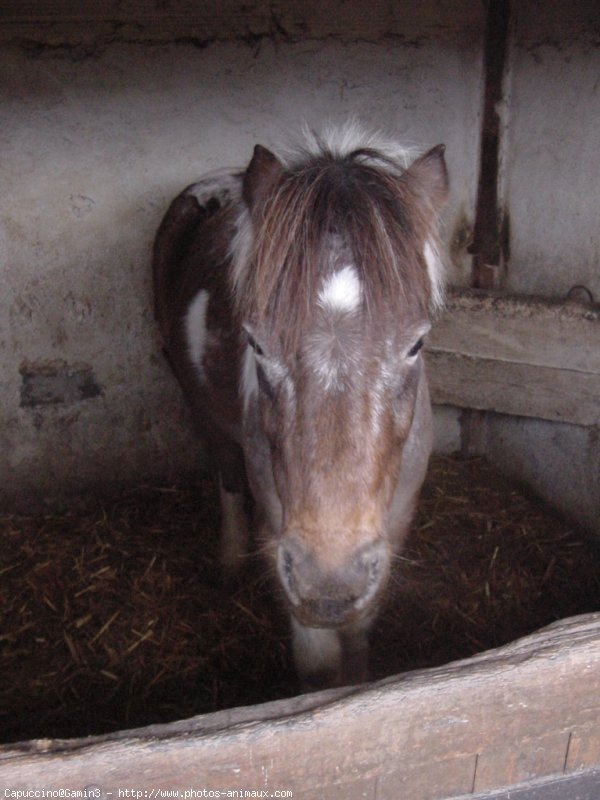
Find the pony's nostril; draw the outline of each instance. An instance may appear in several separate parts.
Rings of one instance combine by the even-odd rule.
[[[355,608],[360,609],[364,608],[372,599],[376,594],[382,584],[384,576],[386,572],[389,556],[385,545],[381,543],[375,543],[364,550],[356,557],[356,570],[362,575],[362,579],[364,590],[354,602]]]
[[[370,558],[367,565],[368,581],[369,586],[378,581],[382,572],[382,554],[378,553]]]
[[[292,534],[281,538],[277,551],[277,569],[281,585],[296,613],[303,614],[310,624],[326,626],[339,625],[353,615],[362,614],[369,609],[380,592],[386,576],[389,562],[389,547],[381,541],[370,542],[352,555],[339,568],[322,567],[301,538]]]

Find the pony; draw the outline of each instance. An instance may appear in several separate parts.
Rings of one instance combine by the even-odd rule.
[[[300,146],[279,155],[257,144],[246,170],[209,173],[174,198],[157,231],[153,253],[155,309],[165,354],[190,406],[195,427],[204,444],[218,483],[222,511],[221,552],[225,574],[234,575],[248,549],[247,488],[254,501],[254,523],[280,594],[290,614],[293,661],[305,689],[362,682],[368,678],[368,633],[383,598],[394,557],[398,555],[409,530],[432,446],[431,408],[421,347],[443,295],[443,261],[438,230],[439,215],[449,192],[443,144],[418,156],[391,140],[350,125],[307,135]]]

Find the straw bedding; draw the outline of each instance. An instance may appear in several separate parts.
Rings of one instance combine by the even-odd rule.
[[[258,555],[251,556],[235,586],[224,586],[217,566],[219,514],[216,492],[208,480],[193,486],[143,486],[108,496],[80,498],[67,513],[0,517],[0,742],[42,737],[80,736],[177,719],[232,706],[256,703],[294,694],[298,690],[291,665],[286,618],[273,598],[270,582]],[[600,547],[593,541],[509,482],[481,459],[434,458],[412,534],[403,555],[397,559],[386,605],[372,635],[372,671],[375,678],[418,667],[436,665],[505,643],[562,617],[600,609]]]

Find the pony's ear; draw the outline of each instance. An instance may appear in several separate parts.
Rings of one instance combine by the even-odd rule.
[[[252,159],[244,175],[242,193],[243,200],[251,210],[263,202],[283,172],[283,167],[281,163],[273,153],[260,145],[255,145]]]
[[[424,193],[435,212],[439,213],[447,201],[449,186],[448,173],[444,157],[445,145],[439,144],[418,158],[405,172],[402,177],[409,180],[413,186],[417,186],[419,191]]]

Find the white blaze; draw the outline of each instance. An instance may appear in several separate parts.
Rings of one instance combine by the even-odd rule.
[[[318,296],[318,305],[325,310],[333,312],[352,312],[358,309],[361,301],[362,291],[361,284],[355,269],[351,266],[345,266],[325,280]]]

